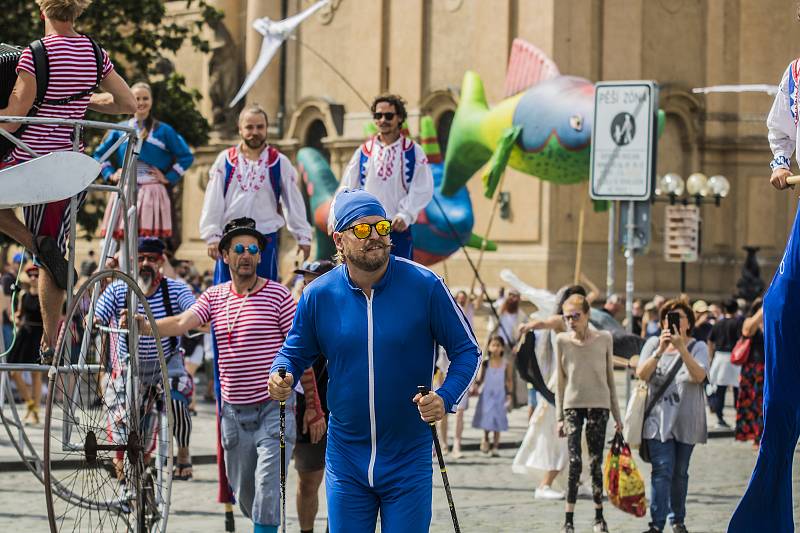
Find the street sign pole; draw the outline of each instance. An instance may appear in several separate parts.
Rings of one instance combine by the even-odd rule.
[[[607,300],[614,292],[615,278],[615,262],[616,230],[615,226],[616,220],[616,202],[612,200],[613,201],[609,201],[610,206],[609,211],[608,240],[607,263],[606,292],[606,296]]]
[[[631,335],[633,332],[633,305],[634,283],[634,263],[635,259],[634,240],[634,233],[636,228],[635,211],[635,204],[632,200],[627,203],[628,214],[627,221],[627,244],[625,252],[626,262],[626,310],[627,330]],[[628,366],[626,369],[626,400],[630,398],[631,382],[631,370]]]

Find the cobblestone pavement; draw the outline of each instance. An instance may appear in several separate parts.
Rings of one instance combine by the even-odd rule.
[[[512,475],[510,469],[514,449],[502,449],[500,458],[488,458],[477,452],[467,452],[461,460],[449,460],[448,470],[462,530],[466,532],[521,532],[525,531],[558,532],[563,518],[563,502],[543,502],[533,500],[533,481],[525,476]],[[750,446],[727,439],[711,439],[707,445],[697,447],[691,462],[687,525],[692,532],[722,532],[745,487],[756,457]],[[196,465],[194,481],[174,483],[169,528],[170,532],[223,532],[222,506],[216,503],[216,468],[211,465]],[[24,472],[2,472],[0,476],[0,531],[44,532],[47,528],[45,504],[42,488],[30,473]],[[434,470],[434,508],[432,532],[453,531],[448,508],[438,471]],[[647,519],[635,519],[606,504],[606,516],[612,532],[640,532],[646,529]],[[592,507],[591,500],[578,500],[576,511],[576,528],[578,532],[591,531]],[[299,531],[296,512],[291,498],[288,507],[288,532]],[[250,532],[252,527],[239,513],[237,508],[237,532]],[[316,530],[323,531],[326,512],[323,495]],[[290,468],[287,491],[290,496],[294,493],[296,481],[294,470]],[[523,409],[513,413],[512,426],[524,419]],[[649,467],[642,465],[645,480],[649,480]],[[795,520],[800,519],[800,506],[795,505]],[[795,481],[794,492],[799,489]]]

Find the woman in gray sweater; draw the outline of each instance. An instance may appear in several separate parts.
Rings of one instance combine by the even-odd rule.
[[[556,404],[559,435],[568,439],[569,468],[565,523],[562,533],[574,533],[573,516],[582,464],[581,435],[585,424],[587,445],[589,454],[595,515],[593,529],[595,533],[607,532],[608,528],[603,516],[602,497],[603,486],[602,467],[606,428],[610,411],[614,418],[616,430],[621,431],[622,425],[615,388],[612,357],[613,353],[613,341],[609,332],[592,330],[589,326],[589,305],[585,297],[577,294],[568,298],[563,305],[563,317],[568,330],[557,337],[557,379]]]

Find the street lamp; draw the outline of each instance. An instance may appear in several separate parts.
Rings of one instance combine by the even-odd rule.
[[[704,173],[696,172],[688,176],[685,182],[681,176],[675,173],[668,173],[658,178],[654,196],[652,198],[653,203],[660,201],[669,202],[671,206],[679,202],[686,207],[691,201],[698,207],[704,203],[712,203],[719,207],[723,198],[727,197],[730,191],[730,184],[727,178],[721,175],[714,175],[709,178]],[[686,275],[686,262],[681,260],[680,279],[680,292],[685,293]]]
[[[721,200],[730,193],[730,184],[727,178],[721,175],[715,175],[708,178],[704,174],[697,172],[690,175],[685,182],[681,176],[675,173],[666,173],[658,179],[653,202],[660,201],[669,201],[671,205],[675,205],[678,201],[684,205],[688,205],[691,200],[698,206],[704,203],[713,202],[716,206],[720,206]],[[683,196],[685,191],[687,195]]]

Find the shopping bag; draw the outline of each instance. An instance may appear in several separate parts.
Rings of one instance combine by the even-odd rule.
[[[631,448],[636,448],[641,444],[645,410],[647,402],[648,386],[646,382],[640,381],[639,385],[635,388],[628,402],[624,419],[623,430],[623,438]]]
[[[644,517],[647,511],[647,505],[645,494],[644,480],[634,461],[629,446],[618,431],[610,442],[611,446],[604,465],[604,483],[609,501],[620,510],[638,517]]]

